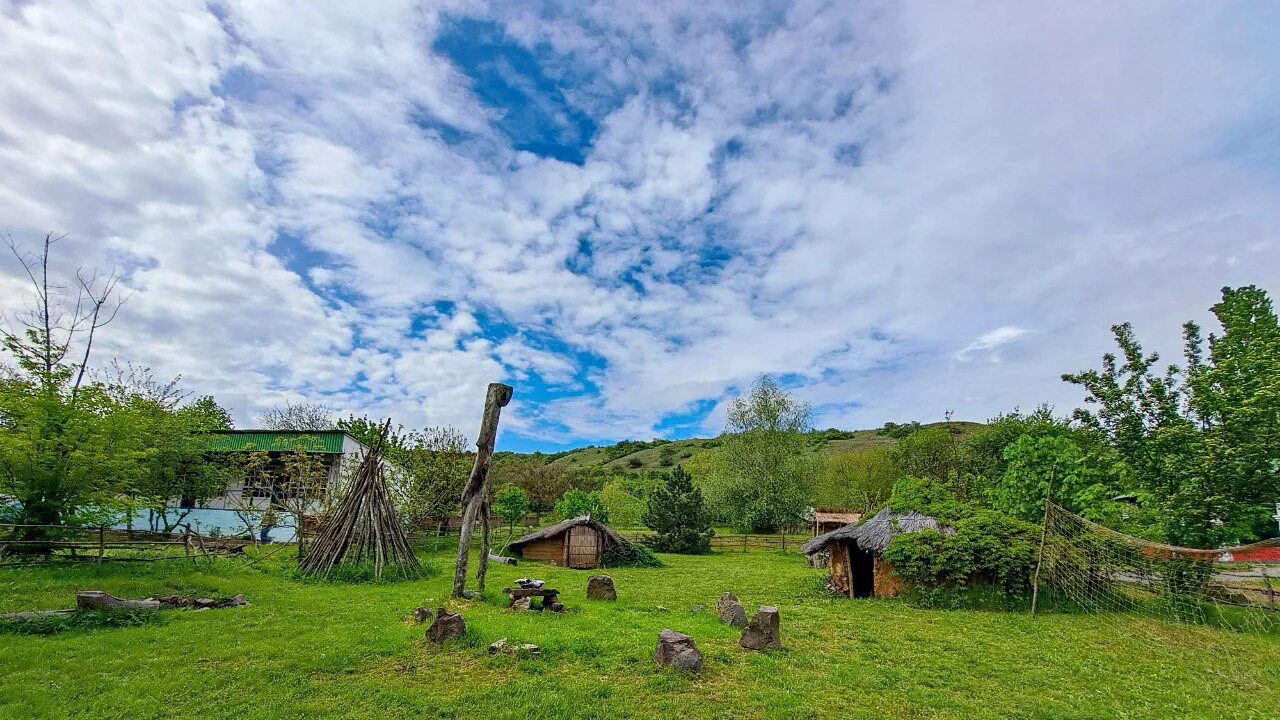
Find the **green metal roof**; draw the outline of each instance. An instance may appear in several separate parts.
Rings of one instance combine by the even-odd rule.
[[[304,449],[310,452],[340,454],[342,450],[345,433],[340,431],[277,431],[255,430],[214,431],[207,436],[207,449],[214,451],[236,451],[247,450],[287,452]]]

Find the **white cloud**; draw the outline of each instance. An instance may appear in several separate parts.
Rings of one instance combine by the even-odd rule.
[[[125,267],[133,297],[102,349],[176,374],[233,405],[242,421],[282,398],[312,397],[349,412],[394,413],[406,422],[475,426],[485,383],[503,378],[553,389],[554,401],[517,395],[508,428],[554,440],[654,435],[664,415],[718,402],[761,371],[786,375],[820,410],[819,425],[869,426],[892,420],[987,416],[1010,406],[1077,400],[1057,375],[1097,363],[1112,323],[1130,319],[1155,346],[1175,349],[1179,322],[1203,315],[1220,285],[1267,281],[1280,267],[1280,173],[1275,172],[1280,56],[1267,33],[1278,13],[1270,7],[1180,4],[959,6],[937,3],[798,2],[778,10],[733,3],[596,3],[571,16],[509,4],[228,3],[213,11],[158,2],[116,7],[62,0],[0,9],[0,163],[0,223],[21,239],[69,231],[76,264]],[[593,113],[600,132],[581,166],[511,150],[464,72],[431,48],[447,13],[489,16],[540,57],[572,103]],[[2,278],[0,308],[21,301],[10,279]],[[470,138],[451,146],[423,117]]]
[[[967,345],[951,355],[957,361],[966,362],[971,361],[980,357],[984,357],[991,362],[1000,362],[1001,357],[998,351],[1003,347],[1012,343],[1030,331],[1014,326],[1001,326],[979,336]]]

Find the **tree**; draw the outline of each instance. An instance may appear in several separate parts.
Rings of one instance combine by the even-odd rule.
[[[706,554],[710,552],[710,543],[713,533],[710,516],[707,511],[701,491],[693,485],[691,476],[680,466],[676,466],[668,476],[665,483],[650,496],[643,519],[645,524],[656,532],[651,544],[656,551],[687,554]]]
[[[825,454],[818,464],[810,499],[815,506],[860,508],[869,509],[887,499],[894,483],[901,473],[892,448],[871,448],[854,452],[830,452]]]
[[[114,319],[125,299],[118,292],[118,276],[78,272],[68,281],[57,280],[50,268],[53,250],[61,239],[46,235],[40,250],[34,254],[19,247],[11,236],[6,242],[30,281],[32,294],[26,310],[14,316],[0,331],[0,339],[13,362],[0,377],[0,494],[17,500],[15,520],[18,524],[53,525],[74,524],[93,519],[83,514],[88,508],[111,508],[122,479],[134,474],[139,457],[115,453],[113,445],[117,429],[111,420],[111,397],[86,382],[97,333]],[[22,539],[38,540],[50,535],[45,528],[24,528],[18,534]]]
[[[293,448],[281,454],[281,462],[273,489],[270,506],[275,505],[281,508],[293,518],[297,545],[297,556],[300,561],[304,557],[306,542],[304,534],[308,517],[324,515],[327,504],[334,501],[329,492],[327,469],[318,455],[308,450],[306,436],[294,439]]]
[[[524,519],[529,509],[528,499],[524,491],[516,485],[507,484],[500,487],[494,495],[492,506],[493,511],[503,519],[508,528],[508,538],[507,543],[509,544],[514,534],[514,527]]]
[[[590,515],[596,520],[602,523],[609,524],[609,513],[601,501],[600,492],[589,492],[578,489],[569,489],[561,500],[555,504],[554,512],[561,519],[565,519],[577,517],[584,515]]]
[[[795,400],[769,376],[761,375],[747,394],[734,400],[727,413],[727,427],[729,431],[704,483],[708,500],[730,522],[741,529],[753,532],[774,532],[784,524],[798,521],[804,516],[814,469],[813,457],[806,453],[807,443],[804,434],[810,427],[810,406]]]
[[[640,523],[644,514],[646,505],[643,499],[629,491],[624,483],[620,480],[612,480],[606,484],[600,492],[601,500],[613,524],[617,527],[627,528],[636,526]]]
[[[1252,286],[1222,289],[1222,301],[1211,308],[1223,328],[1220,335],[1210,335],[1207,357],[1199,326],[1184,324],[1185,369],[1170,364],[1161,375],[1155,368],[1160,356],[1144,352],[1129,323],[1112,327],[1121,354],[1104,354],[1101,369],[1063,375],[1063,379],[1086,389],[1085,403],[1097,409],[1078,409],[1073,416],[1082,425],[1099,433],[1114,447],[1124,474],[1150,513],[1150,533],[1172,543],[1205,547],[1257,537],[1280,492],[1276,469],[1280,460],[1280,327],[1266,292]]]
[[[470,451],[467,437],[452,427],[427,427],[422,430],[409,433],[398,440],[402,448],[387,457],[402,469],[407,478],[405,513],[412,525],[445,518],[458,512],[461,495],[471,470],[474,454]]]
[[[276,431],[333,431],[336,426],[332,410],[323,404],[304,401],[295,403],[287,400],[283,405],[278,405],[259,414],[257,419],[264,429]]]
[[[1035,522],[1042,518],[1051,482],[1054,502],[1071,511],[1096,520],[1106,520],[1107,510],[1115,506],[1111,500],[1118,492],[1103,470],[1092,463],[1081,448],[1069,437],[1062,436],[1025,434],[1005,448],[1006,470],[989,492],[990,503],[996,509],[1023,520]]]
[[[965,448],[947,428],[932,427],[918,430],[906,436],[894,448],[895,461],[901,473],[907,475],[928,477],[940,483],[948,483],[957,495],[963,499],[969,496],[969,478],[967,474]]]

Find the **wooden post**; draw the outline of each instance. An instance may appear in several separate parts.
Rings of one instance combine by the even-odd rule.
[[[98,529],[98,549],[97,562],[101,563],[103,559],[105,551],[105,533],[104,526],[100,526]]]
[[[1045,509],[1042,521],[1042,527],[1035,571],[1033,578],[1033,592],[1031,602],[1031,615],[1033,619],[1036,617],[1037,609],[1039,582],[1049,519],[1050,507],[1052,503],[1052,486],[1056,464],[1051,470],[1046,493]]]
[[[490,515],[491,511],[488,496],[487,481],[480,510],[481,520],[481,545],[479,554],[477,574],[476,578],[478,591],[484,592],[485,584],[490,552],[490,540],[491,534]]]
[[[744,533],[741,537],[742,541],[742,552],[745,553],[747,552],[747,537]]]
[[[509,386],[499,383],[489,383],[480,432],[477,442],[477,453],[475,462],[462,496],[463,518],[459,541],[452,592],[452,597],[461,598],[464,592],[469,556],[469,547],[474,524],[482,507],[487,501],[487,478],[489,465],[494,448],[501,407],[507,406],[514,390]],[[481,554],[483,563],[486,554]]]

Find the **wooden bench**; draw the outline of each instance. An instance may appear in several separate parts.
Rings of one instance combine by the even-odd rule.
[[[558,599],[559,590],[543,587],[545,588],[504,588],[503,592],[509,596],[508,608],[514,606],[517,601],[526,598],[539,597],[543,598],[543,607],[554,612],[562,612],[564,608]]]

